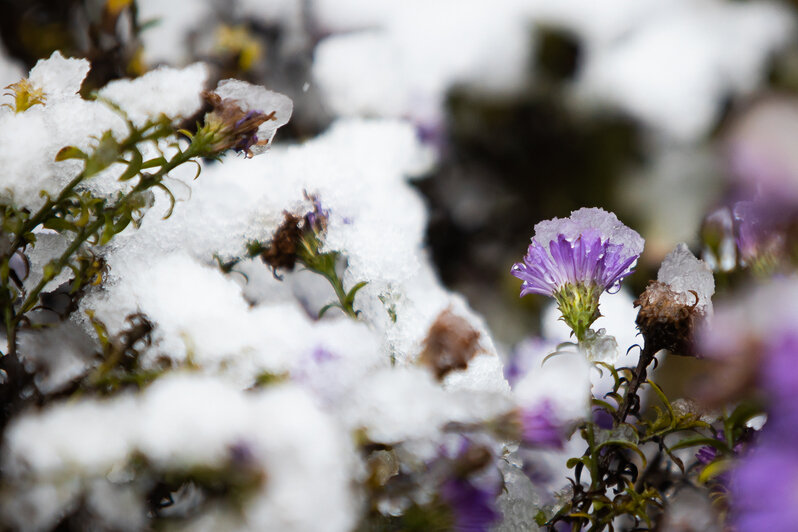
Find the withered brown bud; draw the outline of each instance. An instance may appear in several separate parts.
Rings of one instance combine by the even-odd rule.
[[[206,126],[215,132],[214,141],[211,147],[214,152],[219,152],[229,149],[244,152],[247,158],[251,158],[253,154],[251,150],[252,146],[266,144],[269,139],[259,140],[257,134],[260,127],[264,122],[276,119],[276,113],[272,112],[268,115],[260,111],[244,111],[235,100],[221,98],[218,94],[211,92],[203,92],[203,96],[206,102],[212,106],[212,111],[207,114],[205,118]]]
[[[288,271],[293,271],[297,258],[297,249],[302,235],[302,231],[300,225],[300,218],[290,213],[286,212],[284,221],[276,231],[269,245],[261,252],[260,256],[263,261],[275,270],[280,269],[284,269]]]
[[[647,346],[652,346],[656,351],[665,349],[676,355],[691,356],[695,355],[693,347],[693,334],[698,321],[703,318],[703,314],[697,306],[698,296],[695,292],[691,292],[695,297],[695,303],[685,303],[683,294],[672,290],[668,284],[658,281],[651,281],[645,290],[634,303],[634,307],[640,307],[636,321],[637,325],[643,336]]]
[[[424,349],[420,356],[421,363],[427,365],[434,373],[437,379],[442,380],[450,371],[466,369],[468,363],[479,351],[479,343],[480,333],[474,329],[467,320],[453,313],[450,308],[440,313],[430,328],[424,343]]]
[[[457,461],[455,469],[458,474],[465,477],[482,469],[493,461],[493,455],[488,447],[481,445],[470,445],[466,450],[457,457]]]

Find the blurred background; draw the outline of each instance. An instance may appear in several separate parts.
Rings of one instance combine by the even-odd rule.
[[[703,0],[494,0],[490,2],[456,0],[0,0],[0,87],[16,82],[39,60],[55,50],[89,59],[94,67],[82,90],[87,94],[114,78],[136,76],[160,65],[179,66],[202,60],[213,66],[215,78],[238,77],[287,94],[295,101],[294,117],[279,141],[301,141],[319,134],[340,116],[410,120],[437,160],[431,171],[413,181],[429,206],[428,245],[445,285],[465,295],[473,307],[485,317],[497,340],[508,346],[539,331],[540,298],[518,299],[519,281],[509,275],[510,266],[524,255],[536,222],[588,205],[612,210],[646,238],[646,249],[635,275],[626,283],[631,294],[638,294],[676,243],[683,242],[724,270],[720,236],[733,224],[727,207],[737,196],[740,168],[754,163],[739,154],[777,150],[785,174],[798,175],[798,159],[787,142],[798,134],[798,53],[794,2]]]

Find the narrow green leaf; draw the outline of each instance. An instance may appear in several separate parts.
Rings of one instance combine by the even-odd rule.
[[[722,459],[709,463],[698,476],[698,482],[703,484],[724,473],[731,469],[734,464],[734,460],[728,459]]]
[[[168,161],[163,157],[156,157],[143,162],[141,165],[141,169],[148,169],[165,165]]]
[[[714,438],[703,436],[698,436],[696,437],[687,438],[670,447],[671,451],[697,446],[712,446],[725,453],[730,452],[725,442]]]
[[[758,405],[750,401],[744,401],[736,407],[734,411],[728,416],[727,421],[728,425],[733,428],[736,429],[743,427],[749,420],[763,413],[762,408]]]
[[[134,147],[131,152],[131,160],[129,161],[123,160],[119,162],[127,163],[128,167],[118,179],[120,181],[126,181],[133,178],[141,172],[142,166],[142,160],[143,158],[141,153],[138,149]]]
[[[44,222],[43,226],[48,229],[54,230],[59,232],[68,231],[78,232],[79,230],[77,226],[73,223],[66,220],[62,218],[50,218]]]
[[[332,308],[342,308],[340,304],[338,302],[334,302],[326,305],[320,309],[318,317],[321,318],[326,312]]]
[[[604,409],[609,412],[614,412],[618,409],[617,408],[608,402],[599,399],[593,398],[591,403],[595,406],[598,406]]]
[[[598,451],[602,448],[610,445],[623,447],[631,450],[637,454],[641,459],[643,468],[647,467],[647,462],[646,458],[644,454],[639,448],[636,444],[629,441],[621,440],[607,440],[596,447],[596,451]]]
[[[366,281],[361,281],[352,287],[348,293],[346,297],[346,301],[347,305],[351,306],[354,301],[355,296],[358,291],[368,284]]]
[[[76,159],[87,160],[89,156],[84,152],[76,147],[72,146],[68,146],[63,148],[56,154],[55,161],[62,161],[70,159]]]

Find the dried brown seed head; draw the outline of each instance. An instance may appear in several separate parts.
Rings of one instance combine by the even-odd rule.
[[[420,358],[421,363],[428,366],[434,373],[437,379],[442,380],[450,371],[466,369],[469,361],[480,351],[479,344],[480,333],[474,329],[466,319],[453,313],[450,308],[440,313],[430,328]]]

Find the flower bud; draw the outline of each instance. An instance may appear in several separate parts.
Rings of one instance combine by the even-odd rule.
[[[653,346],[655,350],[666,349],[674,354],[689,356],[694,355],[693,342],[693,335],[697,321],[702,315],[697,306],[699,295],[695,295],[696,301],[691,304],[685,303],[679,293],[671,289],[666,283],[658,281],[651,281],[645,290],[634,303],[635,307],[640,307],[636,321],[637,325],[643,336],[647,346]]]

